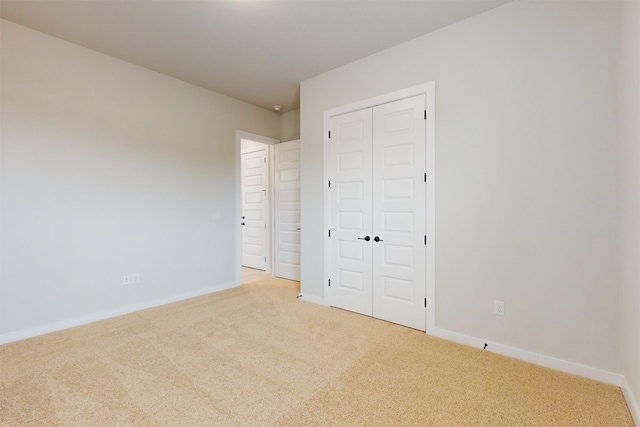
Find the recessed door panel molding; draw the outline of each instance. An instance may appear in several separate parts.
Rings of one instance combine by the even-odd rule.
[[[412,178],[396,178],[392,179],[387,179],[382,182],[382,201],[395,201],[400,200],[413,201],[414,192],[414,182]]]
[[[412,144],[405,144],[403,145],[393,146],[384,148],[383,157],[384,167],[396,166],[413,166],[414,154],[413,150],[414,148]]]
[[[299,189],[280,189],[278,195],[279,193],[279,201],[286,203],[300,203],[300,193]]]
[[[362,170],[363,164],[363,152],[348,152],[347,153],[343,153],[338,156],[338,168],[340,171],[357,170]]]
[[[261,170],[256,174],[253,170],[248,172],[245,176],[245,189],[248,191],[255,191],[257,187],[262,187],[266,182],[262,175]]]
[[[415,297],[413,292],[414,290],[414,282],[406,280],[390,277],[383,277],[383,282],[384,286],[383,293],[385,298],[392,300],[397,303],[403,304],[410,307],[413,303]]]
[[[381,122],[380,122],[379,126],[386,136],[391,136],[396,137],[402,134],[409,135],[413,134],[415,130],[416,117],[413,109],[410,107],[404,110],[389,112],[380,117]],[[392,144],[395,140],[385,141],[385,145]]]
[[[259,175],[261,172],[263,163],[262,158],[258,155],[256,156],[248,156],[245,163],[245,169],[249,174],[253,173],[257,173],[255,172],[256,170]],[[262,153],[263,150],[258,151]]]
[[[415,263],[414,246],[409,246],[385,244],[383,250],[383,265],[386,267],[391,267],[412,269],[415,268],[414,261]]]
[[[367,184],[362,181],[357,181],[355,182],[342,182],[338,183],[338,200],[342,201],[353,200],[359,201],[363,200],[364,195],[363,194],[364,188]]]
[[[297,226],[300,224],[300,210],[281,210],[279,213],[279,222],[282,224],[293,224]]]
[[[358,232],[363,232],[363,212],[353,212],[350,211],[346,212],[337,212],[336,230],[342,230],[346,231],[348,230]]]
[[[340,139],[337,141],[339,145],[344,145],[355,142],[357,144],[364,139],[371,133],[366,129],[370,124],[365,120],[355,120],[346,122],[339,123],[337,128],[339,129]]]
[[[365,285],[364,280],[365,280],[363,272],[359,271],[343,269],[338,269],[338,280],[334,287],[348,293],[350,292],[354,293],[358,295],[364,291]]]
[[[299,267],[300,261],[300,251],[292,251],[280,250],[280,262],[285,265],[293,267]]]
[[[297,231],[290,230],[292,231],[281,231],[281,243],[288,244],[299,245],[300,243],[300,233]]]
[[[345,260],[352,260],[361,262],[363,259],[363,251],[362,244],[360,243],[348,241],[338,241],[338,258]]]
[[[279,158],[279,162],[283,164],[291,163],[292,169],[288,170],[297,170],[299,176],[299,168],[295,168],[295,163],[300,162],[300,157],[299,140],[286,142],[279,144],[278,154]]]
[[[263,198],[263,194],[262,191],[258,191],[260,192],[246,193],[244,197],[245,203],[262,203]]]
[[[300,148],[300,140],[295,140],[274,145],[274,188],[275,198],[274,203],[275,219],[274,266],[274,272],[275,276],[298,281],[300,280]]]
[[[299,169],[287,169],[283,170],[280,170],[279,176],[280,180],[281,183],[292,182],[299,182],[300,180],[300,173]]]
[[[414,233],[414,212],[385,212],[382,217],[382,223],[381,228],[385,235],[395,233],[406,234],[410,235]]]

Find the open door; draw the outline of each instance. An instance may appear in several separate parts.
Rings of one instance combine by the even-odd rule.
[[[274,171],[274,178],[275,200],[274,206],[275,216],[275,233],[274,252],[275,256],[274,271],[275,276],[298,281],[300,280],[300,140],[275,144]]]

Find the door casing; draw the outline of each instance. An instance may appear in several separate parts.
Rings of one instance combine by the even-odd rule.
[[[243,139],[270,145],[271,146],[280,142],[280,140],[260,135],[238,130],[236,130],[235,158],[236,180],[235,186],[236,190],[235,195],[236,198],[235,203],[235,227],[236,233],[235,240],[236,244],[235,279],[236,286],[241,284],[242,260],[242,228],[241,223],[242,211],[241,188],[241,148]],[[269,238],[270,242],[267,249],[269,253],[269,259],[266,272],[270,274],[273,270],[272,254],[273,240],[271,236]],[[273,233],[273,222],[272,217],[273,213],[273,194],[271,197],[270,215],[268,223],[268,230],[271,235]],[[273,151],[270,146],[269,164],[273,164]],[[273,180],[272,169],[270,166],[269,177],[271,183]]]
[[[426,325],[426,332],[431,333],[436,327],[435,320],[436,300],[435,267],[435,246],[436,242],[435,229],[435,138],[435,80],[427,83],[331,109],[324,112],[323,138],[324,142],[324,178],[323,182],[324,194],[324,242],[323,301],[325,306],[330,306],[330,285],[329,287],[331,254],[328,232],[330,225],[331,209],[328,182],[330,178],[330,141],[328,135],[330,118],[334,116],[371,107],[422,94],[426,96],[427,125],[426,136],[426,172],[427,176],[426,193],[426,230],[427,234],[426,261],[426,293],[427,302]]]

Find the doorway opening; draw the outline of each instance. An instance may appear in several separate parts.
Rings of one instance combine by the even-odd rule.
[[[237,230],[236,281],[240,284],[260,278],[275,276],[291,280],[300,281],[300,145],[298,140],[281,143],[274,139],[241,131],[236,131],[236,178],[237,198],[236,209],[239,220],[239,226]]]
[[[271,221],[270,150],[270,145],[244,138],[241,141],[241,164],[240,168],[241,176],[241,209],[242,251],[241,266],[270,273],[271,267]]]

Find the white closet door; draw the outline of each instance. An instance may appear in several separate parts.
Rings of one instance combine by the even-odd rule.
[[[300,280],[300,140],[275,144],[275,177],[274,181],[275,193],[275,264],[274,268],[275,276],[298,281]]]
[[[373,107],[373,304],[373,316],[378,318],[425,331],[425,278],[426,248],[424,239],[426,232],[425,209],[425,122],[424,118],[425,96],[421,95]]]
[[[330,125],[331,189],[330,193],[331,215],[331,227],[330,250],[332,255],[330,271],[331,283],[331,305],[340,308],[368,315],[372,314],[372,243],[371,239],[372,225],[372,120],[371,109],[365,109],[331,118]]]
[[[268,185],[268,167],[266,162],[267,148],[241,155],[242,166],[241,164],[243,218],[242,220],[243,256],[242,266],[265,270],[267,266],[266,257],[266,246],[267,242],[266,227],[269,206],[267,197]]]

